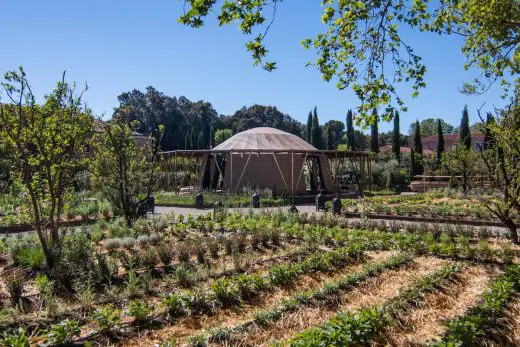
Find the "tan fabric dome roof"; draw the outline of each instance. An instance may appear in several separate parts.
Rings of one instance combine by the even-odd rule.
[[[212,149],[216,151],[221,150],[297,150],[312,151],[317,150],[316,148],[304,140],[297,136],[278,129],[267,127],[258,127],[236,134],[221,144]]]

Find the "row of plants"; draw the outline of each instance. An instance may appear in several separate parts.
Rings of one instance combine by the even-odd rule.
[[[410,216],[431,217],[465,218],[489,220],[496,219],[490,211],[480,202],[478,197],[445,197],[440,193],[425,193],[421,194],[387,197],[380,196],[357,199],[346,199],[342,201],[345,212],[373,213],[380,214]],[[517,221],[519,216],[516,216]]]
[[[398,317],[406,313],[406,309],[415,304],[421,301],[425,293],[439,289],[448,280],[455,277],[461,269],[460,265],[447,264],[434,273],[423,276],[418,279],[409,287],[397,295],[380,306],[374,306],[362,309],[356,312],[343,312],[339,313],[333,318],[321,326],[311,328],[297,335],[288,342],[292,346],[340,346],[369,345],[370,341],[380,333],[384,327],[394,323]]]
[[[266,290],[275,286],[286,285],[296,280],[301,274],[316,271],[329,271],[353,261],[362,255],[362,251],[359,247],[347,246],[339,249],[333,250],[327,252],[319,251],[310,254],[299,262],[288,265],[280,266],[276,265],[267,270],[267,275],[241,273],[230,277],[218,278],[210,284],[207,291],[201,288],[196,288],[190,291],[162,294],[163,300],[162,310],[157,311],[153,305],[142,299],[131,299],[125,306],[124,314],[134,318],[132,324],[139,324],[148,319],[159,316],[163,316],[168,320],[187,314],[200,314],[207,313],[219,305],[237,304],[242,300],[247,300],[262,290]],[[93,322],[98,328],[97,332],[92,337],[100,333],[105,334],[119,327],[123,311],[111,306],[105,306],[94,309],[91,314],[85,311],[90,318],[83,323]],[[136,274],[131,269],[128,281],[134,281],[130,279]],[[94,308],[91,302],[90,311]]]
[[[471,346],[480,345],[482,340],[486,338],[486,335],[493,332],[497,327],[497,321],[504,309],[511,300],[517,296],[518,290],[520,290],[520,267],[517,263],[508,267],[500,277],[494,281],[489,290],[482,295],[482,299],[480,304],[468,310],[464,316],[458,317],[447,323],[448,330],[441,340],[430,345],[434,346]]]
[[[203,207],[208,208],[213,208],[216,202],[218,201],[222,203],[222,207],[227,208],[237,208],[252,207],[252,195],[232,195],[208,193],[203,193]],[[183,195],[179,195],[171,193],[160,192],[154,194],[156,205],[186,207],[195,207],[195,194]],[[289,203],[288,199],[272,196],[272,194],[264,195],[260,194],[260,207],[274,207],[285,206]]]
[[[318,288],[297,293],[288,299],[284,299],[272,309],[268,310],[263,310],[255,313],[253,319],[249,321],[232,328],[224,328],[211,332],[208,336],[202,337],[198,337],[198,340],[204,339],[213,342],[223,343],[232,339],[233,333],[245,333],[250,325],[255,324],[261,326],[266,326],[275,322],[281,318],[284,313],[291,312],[303,307],[311,305],[311,303],[324,301],[331,297],[339,294],[384,271],[403,266],[409,263],[413,259],[410,255],[403,253],[399,253],[386,260],[374,263],[366,264],[361,271],[354,272],[338,279],[326,282]]]

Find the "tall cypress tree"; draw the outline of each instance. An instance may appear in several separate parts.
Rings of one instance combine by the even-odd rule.
[[[442,125],[440,118],[437,121],[437,138],[438,136],[437,143],[437,159],[440,164],[440,162],[443,154],[445,150],[444,145],[444,139]]]
[[[416,154],[423,155],[422,142],[421,133],[420,124],[418,120],[416,120],[415,132],[414,137],[414,150]]]
[[[415,157],[414,149],[412,148],[411,147],[410,158],[410,177],[413,178],[416,174]]]
[[[334,135],[331,127],[329,126],[327,126],[325,130],[326,132],[326,149],[329,150],[333,150],[334,148]]]
[[[318,149],[322,149],[323,144],[322,137],[322,132],[319,123],[317,112],[317,108],[315,106],[312,119],[311,144]]]
[[[413,174],[415,175],[419,175],[423,174],[424,170],[423,161],[423,154],[422,141],[420,125],[419,121],[417,120],[416,122],[414,138],[414,145],[413,152],[415,153],[414,160],[414,170]]]
[[[311,143],[312,131],[312,124],[313,118],[312,111],[310,111],[308,117],[307,121],[306,134],[306,138],[307,142]]]
[[[484,147],[485,149],[492,148],[493,146],[493,140],[492,136],[491,127],[496,123],[495,119],[492,114],[489,111],[487,114],[485,131],[484,136]]]
[[[371,151],[375,153],[379,153],[378,125],[378,116],[376,112],[374,112],[375,118],[373,123],[371,126]]]
[[[400,121],[399,117],[400,117],[398,112],[396,112],[394,116],[394,125],[392,137],[392,151],[397,161],[399,162],[401,161],[400,144]]]
[[[465,106],[462,115],[460,130],[460,143],[466,147],[466,149],[470,149],[471,147],[471,136],[469,124],[469,115],[468,113],[467,106]]]
[[[352,110],[349,110],[347,114],[346,121],[346,128],[347,146],[352,150],[356,150],[355,136],[354,134],[353,115]]]

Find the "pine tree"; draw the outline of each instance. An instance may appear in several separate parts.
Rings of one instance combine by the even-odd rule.
[[[319,123],[317,112],[317,108],[315,106],[312,118],[311,142],[312,145],[318,149],[322,149],[323,144],[322,137],[322,132]]]
[[[471,147],[471,136],[469,124],[469,115],[468,113],[467,106],[465,106],[462,115],[460,130],[460,143],[466,147],[466,149],[470,149]]]
[[[420,124],[418,120],[416,120],[415,132],[414,137],[414,149],[415,153],[422,156],[423,155],[422,142],[421,133]]]
[[[355,136],[354,134],[353,115],[352,110],[349,110],[347,114],[346,121],[346,128],[347,146],[352,150],[356,150]]]
[[[307,142],[311,143],[312,131],[312,126],[313,118],[312,111],[310,111],[308,117],[307,121],[306,134],[306,138]]]
[[[484,147],[485,149],[492,148],[493,144],[493,140],[492,136],[491,127],[496,123],[495,119],[492,114],[488,111],[486,121],[486,126],[484,134]]]
[[[371,151],[375,153],[379,153],[379,147],[378,120],[378,116],[376,112],[374,112],[375,118],[373,123],[371,126]]]
[[[437,143],[437,161],[440,163],[443,154],[445,150],[444,145],[444,138],[442,126],[442,123],[440,119],[438,119],[437,124],[438,129],[437,130],[437,138],[438,136]]]
[[[401,161],[400,144],[400,121],[399,114],[397,111],[394,116],[394,125],[392,137],[392,151],[397,161],[399,162]]]

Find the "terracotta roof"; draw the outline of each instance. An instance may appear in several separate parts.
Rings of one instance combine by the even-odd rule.
[[[390,145],[385,145],[380,148],[380,152],[385,153],[391,152],[392,150],[392,146]],[[409,147],[400,147],[400,152],[403,153],[411,153],[411,148]],[[426,155],[430,155],[434,153],[434,151],[426,149],[423,149],[423,154]]]

